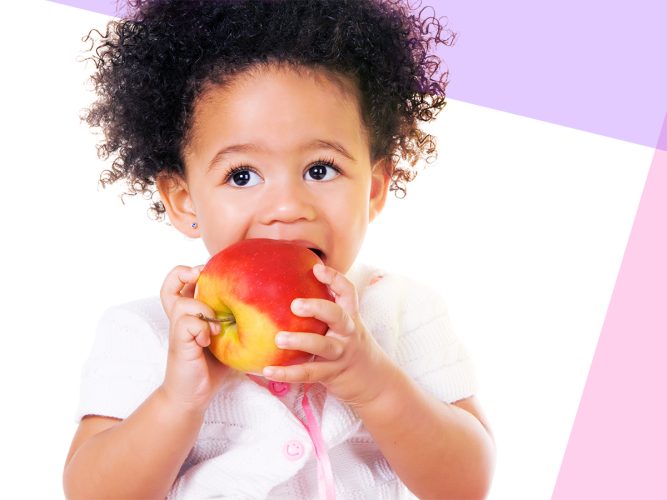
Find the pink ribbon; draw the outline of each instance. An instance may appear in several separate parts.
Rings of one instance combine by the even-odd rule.
[[[318,481],[319,495],[322,500],[331,500],[335,499],[335,490],[332,470],[330,461],[320,427],[313,412],[309,401],[308,394],[311,384],[304,384],[304,389],[302,402],[302,406],[307,421],[302,423],[308,432],[315,449],[318,468]]]
[[[299,420],[307,431],[315,450],[318,468],[318,483],[319,495],[321,500],[335,500],[335,489],[331,464],[330,461],[320,427],[312,410],[308,396],[308,391],[312,384],[304,384],[302,403],[302,407],[306,418],[306,422]],[[264,386],[261,377],[247,373],[247,376],[258,384]]]

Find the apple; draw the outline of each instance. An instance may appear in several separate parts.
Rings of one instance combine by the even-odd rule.
[[[305,244],[269,239],[246,239],[230,246],[211,257],[200,272],[195,291],[195,298],[207,304],[215,312],[216,318],[203,318],[220,322],[221,333],[211,336],[210,350],[215,357],[227,366],[243,372],[260,374],[265,366],[284,366],[308,361],[313,355],[298,351],[277,348],[274,335],[279,331],[306,332],[323,335],[327,332],[328,325],[314,318],[298,317],[291,312],[291,303],[296,298],[317,298],[333,300],[333,296],[326,285],[317,280],[312,271],[314,264],[322,262],[319,256]]]

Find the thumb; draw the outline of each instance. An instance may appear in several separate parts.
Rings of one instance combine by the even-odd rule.
[[[181,295],[185,297],[193,298],[196,289],[197,281],[193,282],[190,282],[183,286],[181,291]],[[201,266],[194,266],[192,269],[199,275],[204,266],[200,265]]]

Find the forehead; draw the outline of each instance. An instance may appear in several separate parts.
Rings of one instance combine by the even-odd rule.
[[[239,74],[221,84],[210,83],[204,87],[195,104],[185,152],[187,157],[210,154],[210,150],[224,144],[258,143],[266,152],[279,153],[288,153],[313,140],[331,140],[344,144],[365,158],[369,156],[368,135],[362,119],[358,87],[352,79],[329,71],[319,69],[273,65],[261,65]]]

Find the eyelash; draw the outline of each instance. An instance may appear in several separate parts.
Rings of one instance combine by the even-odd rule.
[[[225,184],[229,182],[233,175],[240,172],[246,171],[250,171],[258,175],[260,175],[258,171],[254,168],[242,163],[238,163],[240,164],[233,165],[228,168],[224,176],[224,182]],[[333,169],[338,173],[341,174],[342,172],[341,168],[338,166],[333,158],[320,158],[311,163],[308,167],[308,169],[316,165],[323,165]]]
[[[225,174],[223,184],[227,184],[235,174],[241,172],[245,171],[249,171],[253,172],[258,175],[260,174],[257,171],[257,170],[249,166],[242,164],[234,165],[229,167]]]
[[[342,174],[342,169],[340,168],[332,157],[326,158],[321,157],[310,164],[306,170],[306,171],[314,166],[318,165],[322,165],[328,167],[332,169],[339,174]]]

